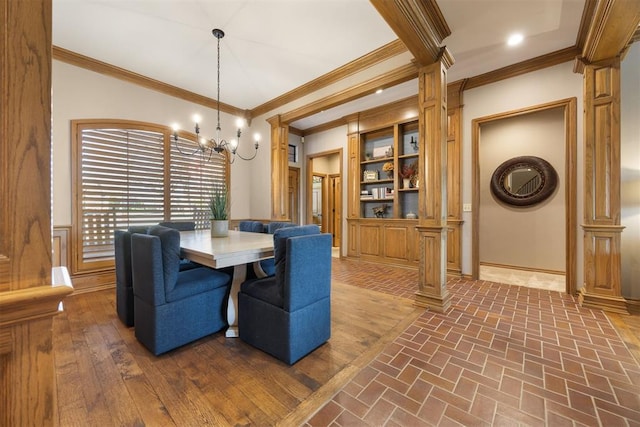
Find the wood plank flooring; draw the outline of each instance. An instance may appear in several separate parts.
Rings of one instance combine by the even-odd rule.
[[[237,339],[225,338],[223,333],[215,334],[156,358],[137,342],[133,328],[126,328],[116,316],[114,289],[72,296],[65,300],[65,311],[54,320],[54,347],[58,392],[58,416],[60,426],[209,425],[300,425],[378,354],[386,344],[394,339],[424,311],[414,307],[411,300],[344,284],[334,279],[332,298],[332,335],[330,341],[291,367]]]

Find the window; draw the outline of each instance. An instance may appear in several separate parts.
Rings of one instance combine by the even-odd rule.
[[[297,146],[289,143],[288,148],[288,161],[291,162],[296,163],[298,160],[298,155]]]
[[[125,121],[92,121],[80,120],[72,122],[73,148],[76,161],[72,176],[75,192],[73,214],[74,238],[72,248],[75,261],[75,273],[112,267],[113,263],[113,235],[115,230],[137,225],[150,225],[167,220],[195,220],[198,228],[208,228],[207,204],[211,188],[215,185],[228,184],[226,155],[218,155],[205,159],[197,155],[182,155],[172,143],[172,130],[163,126]],[[181,146],[193,145],[194,136],[184,134],[180,136]]]

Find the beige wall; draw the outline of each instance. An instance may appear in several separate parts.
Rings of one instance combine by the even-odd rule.
[[[555,109],[502,119],[481,125],[479,146],[480,196],[479,256],[481,262],[545,270],[565,271],[565,160],[564,111],[560,107]],[[558,185],[551,197],[537,205],[529,207],[516,207],[507,205],[495,198],[490,191],[490,183],[493,172],[502,163],[511,158],[525,155],[539,157],[549,162],[558,173]]]
[[[621,91],[622,95],[621,106],[621,223],[625,228],[622,233],[621,239],[622,285],[622,295],[629,298],[640,299],[640,43],[636,42],[631,48],[624,60],[621,67]]]
[[[203,117],[201,124],[203,135],[213,135],[216,126],[215,110],[210,109],[93,72],[57,61],[53,61],[52,81],[53,99],[52,117],[53,123],[53,225],[58,226],[71,224],[71,170],[70,121],[74,119],[99,118],[123,119],[170,125],[175,122],[180,123],[183,129],[192,130],[191,118],[196,112]],[[250,162],[236,160],[231,167],[231,218],[250,218],[252,197],[250,190],[252,175],[264,169],[253,166],[263,163],[267,165],[265,170],[270,170],[269,126],[252,124],[252,128],[246,129],[239,150],[247,149],[245,155],[251,155],[252,135],[257,131],[262,134],[262,146],[256,159]],[[235,130],[235,117],[221,112],[221,127],[231,138]],[[267,217],[270,210],[267,203]]]

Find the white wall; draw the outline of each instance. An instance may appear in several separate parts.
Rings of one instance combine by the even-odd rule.
[[[578,196],[577,207],[577,240],[576,245],[577,267],[577,286],[581,289],[583,282],[583,254],[582,231],[579,227],[583,217],[583,141],[583,117],[582,113],[583,97],[582,75],[573,73],[573,64],[569,62],[465,91],[463,96],[462,129],[462,203],[471,204],[472,200],[471,152],[472,146],[471,132],[472,120],[536,105],[573,97],[577,98],[577,166],[577,192]],[[472,228],[472,212],[463,212],[462,263],[462,274],[471,274],[472,265],[471,254],[472,235],[476,232]]]
[[[128,83],[58,61],[53,61],[52,81],[53,91],[52,114],[53,128],[52,132],[53,150],[53,224],[57,226],[70,225],[72,220],[71,209],[71,172],[70,121],[74,119],[104,118],[134,120],[170,126],[174,122],[180,123],[183,129],[192,131],[192,116],[197,113],[202,117],[201,127],[203,136],[213,136],[216,124],[216,111]],[[238,152],[247,156],[252,154],[252,134],[258,130],[262,135],[262,147],[253,161],[247,162],[237,159],[231,167],[231,218],[250,218],[253,201],[251,192],[252,174],[263,170],[262,164],[266,164],[266,170],[270,170],[270,154],[269,127],[254,126],[245,130]],[[221,112],[221,128],[230,139],[235,133],[235,117]]]
[[[622,293],[626,298],[640,299],[640,293],[640,43],[636,42],[631,47],[621,66],[621,157],[621,223],[625,228],[621,235]]]

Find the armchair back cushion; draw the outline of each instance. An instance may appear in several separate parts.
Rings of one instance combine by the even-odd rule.
[[[161,226],[152,226],[149,230],[149,235],[156,236],[161,240],[161,247],[162,269],[164,275],[165,292],[170,294],[176,284],[180,267],[180,234],[178,230]]]
[[[252,232],[259,233],[263,233],[265,230],[264,224],[262,222],[258,221],[240,221],[238,225],[239,232],[240,231]]]
[[[195,225],[196,225],[194,221],[166,221],[164,222],[160,222],[158,225],[169,228],[172,228],[179,231],[191,231],[195,230]]]
[[[276,230],[281,229],[279,228],[293,227],[297,225],[291,222],[278,221],[274,221],[276,222],[271,222],[266,225],[268,234],[274,234]]]
[[[303,225],[305,226],[285,227],[276,230],[274,234],[274,253],[275,275],[283,279],[285,276],[287,260],[287,256],[286,243],[288,238],[305,235],[319,234],[320,232],[319,226],[315,225]]]

